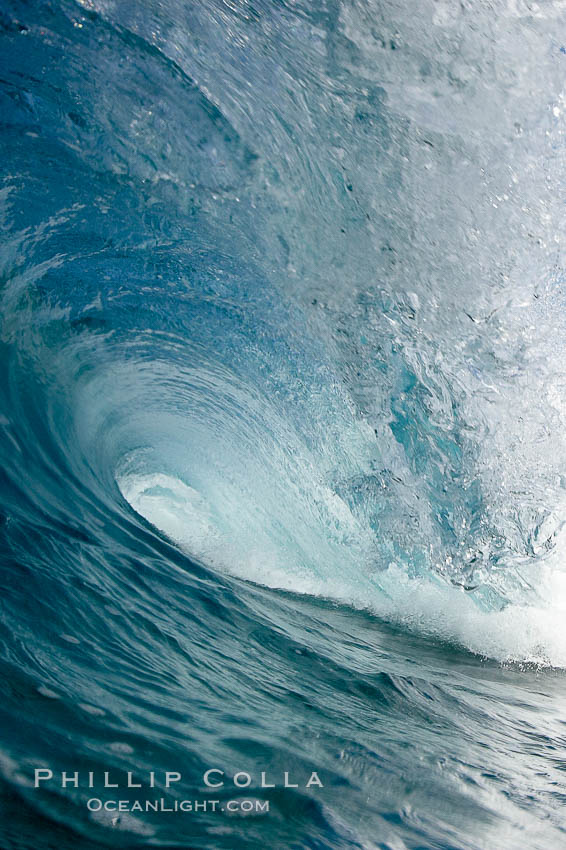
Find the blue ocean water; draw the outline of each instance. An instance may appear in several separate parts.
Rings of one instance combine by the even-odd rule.
[[[495,0],[491,4],[357,0],[143,0],[1,0],[0,5],[0,372],[0,684],[0,845],[7,850],[126,847],[286,850],[544,850],[566,846],[566,576],[564,570],[566,499],[566,404],[563,242],[565,16],[560,1]],[[130,804],[156,797],[166,802],[219,800],[217,810],[145,811]],[[120,813],[103,805],[118,798],[130,802]],[[205,785],[206,771],[225,780],[220,788]],[[166,771],[181,774],[167,788]]]

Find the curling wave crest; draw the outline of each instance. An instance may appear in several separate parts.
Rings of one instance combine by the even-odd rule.
[[[74,850],[155,846],[212,850],[426,848],[433,850],[544,850],[566,846],[564,817],[566,729],[566,425],[564,224],[566,20],[563,0],[386,0],[2,0],[0,18],[0,846]],[[226,811],[173,815],[152,810],[90,813],[88,786],[32,785],[37,768],[122,777],[181,772],[184,779],[168,789],[156,778],[155,797],[201,800],[206,769],[250,773],[246,795],[270,802],[269,816],[234,817]],[[276,789],[261,787],[261,773],[279,777]],[[306,787],[312,771],[318,771],[324,788]],[[285,773],[297,778],[296,787],[281,787]],[[234,786],[213,793],[231,801]]]
[[[135,7],[111,0],[64,1],[43,21],[6,26],[8,171],[2,189],[6,234],[2,249],[3,341],[12,351],[6,404],[17,410],[17,386],[37,384],[34,413],[48,433],[47,465],[65,464],[111,511],[123,512],[120,494],[142,516],[199,562],[269,586],[342,600],[499,658],[566,665],[566,641],[558,624],[563,615],[566,501],[564,276],[561,268],[564,50],[548,34],[561,6],[552,2],[534,12],[519,2],[478,9],[425,2],[409,19],[399,7],[386,16],[370,3],[255,11],[216,4]],[[30,80],[24,97],[12,96],[34,49],[52,76]],[[5,21],[23,21],[17,2]],[[55,97],[61,121],[50,119]],[[24,434],[26,421],[11,424]]]

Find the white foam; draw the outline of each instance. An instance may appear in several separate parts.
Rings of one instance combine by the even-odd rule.
[[[537,565],[526,578],[537,587],[537,604],[510,603],[500,610],[485,610],[472,593],[448,583],[435,574],[411,577],[401,564],[391,563],[386,570],[372,573],[361,566],[355,571],[347,547],[334,550],[332,564],[327,550],[316,563],[309,563],[296,552],[281,550],[260,527],[254,526],[244,505],[237,507],[233,499],[223,505],[224,510],[230,508],[231,516],[222,520],[212,504],[193,488],[171,476],[159,474],[127,475],[119,483],[123,495],[136,511],[168,536],[190,555],[210,566],[269,587],[337,600],[370,611],[387,620],[427,635],[458,644],[475,653],[505,662],[521,662],[545,666],[566,667],[566,576],[557,562]]]

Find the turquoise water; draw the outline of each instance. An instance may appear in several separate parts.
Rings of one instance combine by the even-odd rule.
[[[562,231],[564,68],[561,3],[448,4],[155,2],[39,0],[0,3],[0,304],[0,578],[1,582],[0,845],[8,849],[115,847],[448,850],[559,848],[564,845],[565,753],[566,579],[563,567],[566,470]]]

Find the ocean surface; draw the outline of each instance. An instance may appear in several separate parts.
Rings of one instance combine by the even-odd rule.
[[[559,0],[311,0],[0,0],[0,847],[4,850],[86,850],[148,847],[235,850],[557,850],[566,847],[566,285],[564,266],[566,149],[566,6]],[[186,800],[201,803],[193,812],[167,810]]]

